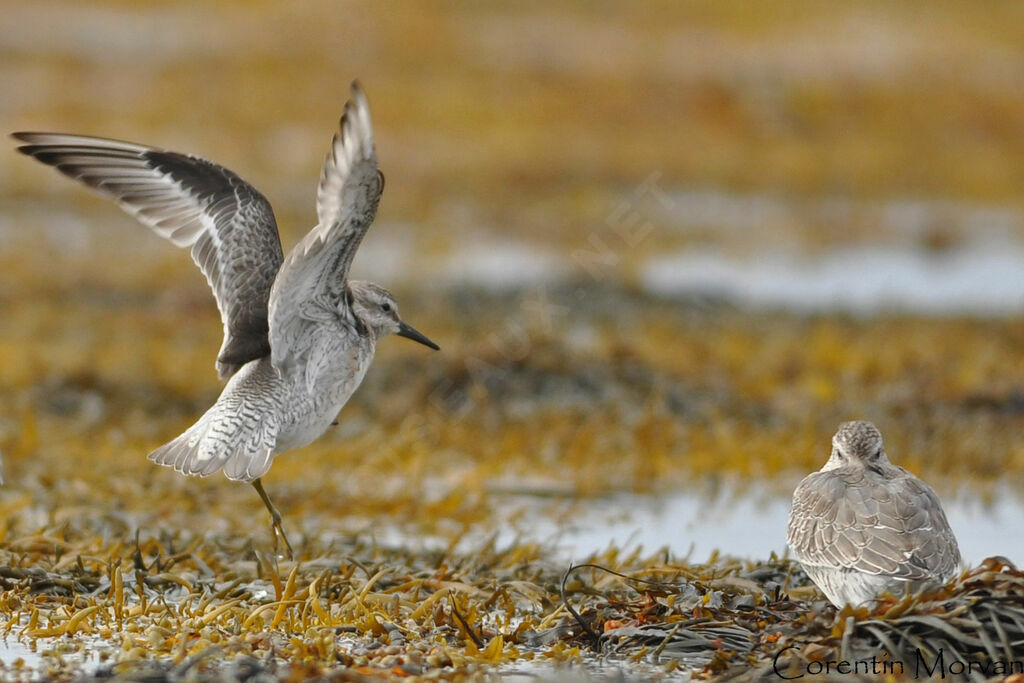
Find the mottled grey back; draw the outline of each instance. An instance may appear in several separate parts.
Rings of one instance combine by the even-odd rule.
[[[823,469],[806,477],[794,493],[786,541],[810,576],[829,576],[837,583],[854,574],[877,576],[920,585],[930,582],[942,583],[955,576],[961,561],[958,545],[936,494],[929,486],[905,469],[893,465],[884,457],[873,458],[881,447],[881,435],[869,422],[843,424],[833,440],[834,446],[851,455],[845,465]],[[844,593],[844,587],[819,585],[830,596]],[[860,581],[864,587],[891,585]]]

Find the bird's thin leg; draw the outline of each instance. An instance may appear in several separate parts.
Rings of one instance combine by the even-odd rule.
[[[273,504],[264,489],[260,478],[257,478],[251,482],[270,513],[272,521],[272,528],[274,535],[274,550],[277,552],[278,534],[283,541],[286,549],[287,559],[292,560],[293,554],[291,546],[284,531],[282,524],[282,517],[279,511]]]

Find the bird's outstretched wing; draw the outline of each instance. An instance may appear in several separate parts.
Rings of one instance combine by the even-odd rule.
[[[355,81],[351,87],[351,94],[323,167],[318,193],[317,209],[320,222],[289,253],[274,282],[270,298],[270,341],[273,365],[280,370],[304,353],[305,328],[309,323],[329,316],[352,315],[348,301],[347,276],[353,257],[375,216],[384,183],[383,175],[379,173],[368,104],[360,86]]]
[[[902,468],[893,467],[887,487],[874,486],[863,471],[838,473],[833,471],[816,472],[805,478],[795,492],[788,531],[788,542],[800,562],[806,565],[851,570],[909,581],[950,578],[956,574],[961,558],[954,537],[935,492],[923,482]]]
[[[270,204],[257,190],[229,170],[204,159],[127,142],[65,134],[21,132],[12,136],[24,143],[18,150],[113,199],[120,207],[161,236],[181,247],[191,247],[191,256],[204,273],[214,293],[226,332],[216,365],[220,378],[227,378],[245,363],[269,354],[267,306],[271,287],[283,258],[276,223]]]

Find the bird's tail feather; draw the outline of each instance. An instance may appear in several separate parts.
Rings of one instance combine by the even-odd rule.
[[[272,457],[272,449],[264,447],[259,450],[247,451],[240,450],[231,457],[224,466],[225,475],[230,479],[240,481],[250,482],[264,475],[270,468]]]
[[[155,463],[172,468],[184,475],[207,477],[222,469],[229,479],[248,482],[264,475],[269,470],[273,457],[273,439],[267,440],[262,429],[247,435],[234,432],[224,432],[222,420],[220,429],[212,428],[219,422],[211,416],[213,409],[178,437],[150,453],[148,458]]]

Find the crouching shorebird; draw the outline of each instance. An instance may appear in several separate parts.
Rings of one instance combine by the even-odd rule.
[[[832,441],[832,454],[821,470],[804,478],[794,493],[788,528],[787,542],[808,575],[835,606],[866,604],[886,592],[899,596],[942,584],[955,577],[961,561],[958,545],[934,490],[908,471],[891,463],[883,449],[881,432],[868,421],[842,423]]]
[[[400,319],[394,297],[382,286],[346,278],[353,256],[375,216],[384,183],[377,162],[367,100],[356,82],[322,169],[317,196],[318,223],[284,259],[272,207],[262,194],[229,170],[201,158],[127,142],[65,134],[20,132],[12,135],[25,144],[17,149],[110,197],[127,212],[178,247],[191,247],[191,254],[213,289],[226,334],[215,365],[220,377],[228,381],[216,403],[187,431],[150,454],[149,459],[188,475],[209,476],[222,469],[229,479],[252,483],[271,515],[276,549],[279,535],[290,558],[293,552],[281,524],[281,517],[260,482],[279,453],[309,444],[325,432],[365,376],[380,338],[392,332],[438,350],[438,346]]]

